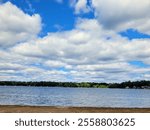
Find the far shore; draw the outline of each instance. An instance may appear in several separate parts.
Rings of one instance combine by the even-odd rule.
[[[150,108],[113,108],[97,107],[63,107],[47,106],[25,106],[9,105],[0,105],[0,113],[150,113]]]

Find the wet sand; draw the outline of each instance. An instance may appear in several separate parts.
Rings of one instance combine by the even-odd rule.
[[[0,105],[0,113],[150,113],[150,108],[107,108],[91,107],[62,107],[46,106],[24,106],[8,105]]]

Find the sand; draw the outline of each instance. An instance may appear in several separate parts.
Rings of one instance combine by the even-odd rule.
[[[62,107],[46,106],[24,106],[8,105],[0,105],[0,113],[150,113],[150,108],[107,108],[91,107]]]

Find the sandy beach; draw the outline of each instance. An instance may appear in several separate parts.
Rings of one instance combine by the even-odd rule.
[[[8,105],[0,105],[0,113],[150,113],[150,108],[107,108],[91,107],[62,107],[46,106],[24,106]]]

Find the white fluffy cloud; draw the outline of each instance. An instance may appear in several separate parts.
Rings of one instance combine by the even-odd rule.
[[[75,8],[75,14],[86,13],[90,12],[92,10],[90,6],[89,4],[88,6],[88,1],[86,0],[70,0],[70,6]]]
[[[59,60],[67,62],[69,64],[84,64],[99,63],[107,61],[129,61],[133,60],[146,62],[145,61],[149,58],[150,52],[150,43],[149,45],[150,40],[149,39],[133,40],[131,41],[125,38],[123,38],[116,34],[112,33],[107,33],[107,31],[103,30],[96,20],[80,19],[76,26],[74,30],[63,32],[50,33],[46,36],[33,41],[30,41],[20,44],[12,49],[15,52],[25,56],[28,56],[44,58],[48,58],[51,60]],[[108,38],[108,37],[113,37],[109,39]]]
[[[138,0],[79,0],[75,2],[74,3],[75,13],[78,14],[82,12],[84,12],[86,13],[92,10],[93,7],[95,10],[95,15],[97,18],[100,24],[102,24],[105,29],[112,30],[117,31],[115,32],[123,31],[130,28],[136,29],[140,32],[147,34],[150,34],[150,1],[148,0],[142,0],[144,1]],[[88,2],[92,4],[88,5],[87,4]]]
[[[0,47],[8,47],[12,45],[16,44],[20,42],[35,38],[40,31],[41,29],[41,19],[39,15],[37,14],[31,16],[27,14],[26,14],[20,9],[14,5],[9,2],[0,5]]]
[[[149,24],[140,24],[135,20],[141,20],[149,17],[149,14],[144,14],[144,8],[148,9],[144,2],[140,7],[136,5],[137,9],[142,11],[140,15],[140,11],[136,16],[136,11],[131,11],[132,4],[136,4],[136,0],[123,2],[123,4],[118,0],[118,8],[112,4],[112,7],[109,0],[104,1],[102,0],[91,0],[96,12],[97,19],[85,19],[79,18],[77,21],[74,29],[68,31],[52,32],[41,38],[37,36],[37,35],[41,28],[41,19],[38,14],[31,16],[22,12],[20,9],[10,3],[0,5],[0,26],[0,34],[5,34],[4,36],[0,35],[0,80],[40,80],[63,81],[84,81],[107,82],[119,82],[129,80],[149,79],[150,75],[150,39],[141,39],[129,40],[120,36],[116,31],[131,27],[125,25],[132,21],[136,22],[131,26],[138,29]],[[87,6],[86,1],[79,0],[78,2],[74,0],[75,7],[79,12]],[[133,61],[138,61],[146,65],[148,67],[143,66],[139,66],[131,63]],[[139,17],[142,13],[144,17]],[[121,16],[124,15],[128,20]],[[129,10],[125,10],[125,8],[129,8]],[[114,15],[118,13],[119,12],[121,14]],[[116,22],[112,23],[114,19]],[[110,6],[109,10],[106,9]],[[142,31],[146,32],[148,31],[144,30]],[[21,35],[22,33],[27,35]]]
[[[150,34],[150,13],[150,1],[148,0],[109,0],[92,0],[92,4],[96,11],[95,14],[98,18],[99,22],[107,29],[113,29],[118,31],[122,31],[128,29],[128,28],[132,28],[136,29],[141,32],[144,33]]]
[[[63,76],[69,75],[73,81],[109,81],[107,82],[120,81],[131,80],[146,79],[146,74],[150,73],[150,69],[148,68],[144,69],[144,66],[140,67],[130,64],[130,61],[140,61],[146,64],[150,64],[146,61],[148,61],[150,53],[150,49],[149,39],[134,40],[130,41],[127,39],[123,38],[118,35],[103,29],[98,23],[97,20],[80,19],[77,23],[76,28],[70,31],[51,33],[44,37],[45,38],[40,38],[35,41],[31,41],[27,43],[23,43],[11,49],[15,54],[21,55],[25,57],[43,59],[40,63],[48,69],[51,69],[57,71],[60,69],[64,74]],[[59,78],[60,73],[56,73]],[[66,80],[68,79],[62,78]]]

